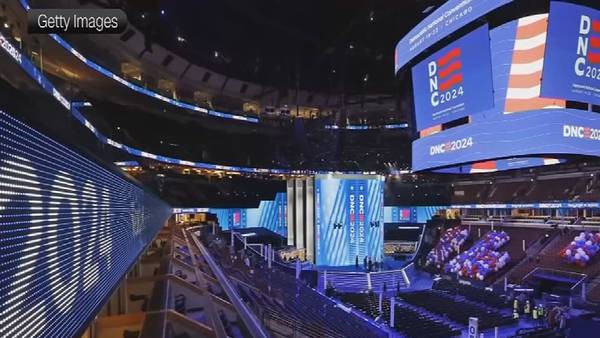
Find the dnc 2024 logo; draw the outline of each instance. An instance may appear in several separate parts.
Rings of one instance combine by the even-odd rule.
[[[452,49],[436,60],[431,61],[428,65],[429,85],[429,90],[431,94],[430,103],[434,108],[442,104],[450,102],[460,97],[465,93],[462,84],[463,80],[461,56],[462,53],[461,48],[457,47]]]
[[[600,80],[600,20],[593,19],[586,15],[581,15],[579,25],[579,33],[577,45],[577,54],[578,56],[575,62],[575,73],[577,76],[591,78]]]

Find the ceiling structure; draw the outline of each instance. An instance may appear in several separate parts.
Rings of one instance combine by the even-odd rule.
[[[443,0],[380,1],[314,0],[296,2],[277,0],[249,0],[195,1],[191,0],[161,1],[134,0],[121,3],[128,13],[129,21],[143,31],[148,39],[180,54],[195,63],[229,76],[280,88],[303,89],[328,93],[359,94],[394,94],[393,54],[396,42]]]

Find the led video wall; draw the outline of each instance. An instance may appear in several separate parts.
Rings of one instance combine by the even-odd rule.
[[[145,247],[154,237],[172,212],[168,206],[119,175],[112,172],[57,143],[0,111],[0,253],[0,337],[73,337],[80,334]]]
[[[508,170],[544,166],[565,163],[566,159],[560,159],[548,157],[516,157],[518,158],[499,159],[473,163],[452,167],[433,170],[433,172],[441,173],[462,174],[487,173]]]
[[[286,193],[277,193],[274,200],[265,200],[261,201],[258,208],[209,208],[208,212],[215,214],[222,229],[262,227],[279,234],[284,237],[287,237],[287,200]]]
[[[435,53],[413,67],[412,72],[416,122],[417,130],[421,130],[466,116],[475,112],[480,112],[492,108],[494,104],[489,32],[488,26],[484,25],[472,32]]]
[[[553,53],[546,53],[541,91],[543,96],[550,97],[560,97],[575,101],[584,102],[600,105],[600,11],[578,5],[561,2],[551,2],[547,43],[548,48]]]
[[[383,196],[384,182],[382,177],[373,175],[316,175],[315,180],[315,252],[316,264],[320,266],[341,266],[354,265],[357,256],[361,263],[366,255],[374,260],[380,261],[383,254]]]
[[[395,72],[411,61],[415,57],[439,41],[463,27],[492,11],[513,1],[514,0],[448,0],[437,8],[397,43],[395,50]]]
[[[470,123],[466,124],[423,137],[413,142],[413,167],[415,171],[500,159],[495,169],[514,168],[520,163],[525,167],[538,163],[542,165],[550,155],[577,155],[600,156],[600,119],[598,114],[585,110],[567,109],[565,99],[594,104],[600,94],[600,76],[593,76],[597,65],[600,39],[594,27],[600,32],[599,11],[572,4],[552,2],[550,14],[537,14],[509,22],[489,31],[492,70],[494,104],[491,109],[469,111]],[[529,157],[530,161],[511,160],[516,157]],[[480,95],[487,95],[487,88],[483,86]],[[541,160],[532,160],[535,156]]]
[[[407,207],[389,206],[384,206],[384,223],[416,223],[417,219],[416,208]]]

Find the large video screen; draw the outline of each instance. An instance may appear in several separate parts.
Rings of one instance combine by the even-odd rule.
[[[559,97],[575,101],[590,103],[600,106],[600,11],[578,5],[562,2],[551,2],[547,43],[547,48],[553,52],[547,53],[544,66],[542,86],[542,96],[549,97]]]
[[[118,174],[112,172],[57,143],[0,111],[0,200],[0,253],[0,337],[78,337],[89,323],[145,247],[155,236],[171,214],[171,208]]]
[[[315,179],[315,248],[316,264],[320,266],[345,266],[354,265],[357,257],[361,263],[365,257],[370,257],[374,261],[381,261],[383,253],[383,208],[383,195],[384,182],[382,177],[371,175],[317,175]]]
[[[513,21],[500,26],[490,31],[490,45],[491,51],[494,94],[494,107],[480,114],[473,115],[469,124],[463,125],[421,138],[413,142],[413,170],[417,171],[467,163],[479,162],[495,159],[508,159],[516,157],[538,157],[545,158],[572,154],[594,156],[600,156],[600,116],[593,112],[571,109],[566,109],[565,95],[559,95],[555,98],[545,97],[541,94],[542,74],[546,67],[555,67],[548,64],[545,58],[557,52],[546,41],[548,22],[548,14],[538,14]]]
[[[445,209],[445,206],[384,206],[384,223],[426,223],[436,215],[440,209]]]
[[[415,208],[408,207],[390,206],[384,206],[384,223],[417,223],[417,213]]]
[[[513,1],[511,0],[448,0],[436,9],[399,41],[395,49],[395,73],[415,57],[436,43],[459,29],[485,15],[493,10]]]
[[[491,160],[469,164],[435,170],[434,172],[442,173],[463,174],[490,173],[493,172],[527,168],[559,164],[565,162],[567,160],[548,157],[519,157],[514,158]]]
[[[492,68],[490,50],[490,40],[488,26],[484,25],[435,53],[418,64],[412,70],[413,87],[417,130],[422,130],[427,128],[481,112],[492,108],[494,104],[494,99],[492,79]]]
[[[206,211],[216,215],[220,226],[223,230],[245,228],[262,227],[279,234],[287,238],[287,200],[286,193],[277,193],[274,200],[261,200],[258,208],[210,208]]]

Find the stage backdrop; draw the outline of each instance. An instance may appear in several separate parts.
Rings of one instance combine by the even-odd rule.
[[[287,200],[286,193],[277,193],[274,200],[262,200],[257,208],[209,208],[207,211],[216,215],[220,225],[223,230],[227,230],[233,228],[243,228],[262,227],[279,234],[284,237],[287,237]]]
[[[365,256],[370,257],[374,260],[381,261],[383,254],[383,192],[384,184],[383,177],[374,175],[316,175],[315,180],[315,250],[316,264],[320,266],[343,266],[354,265],[357,256],[361,265]]]

